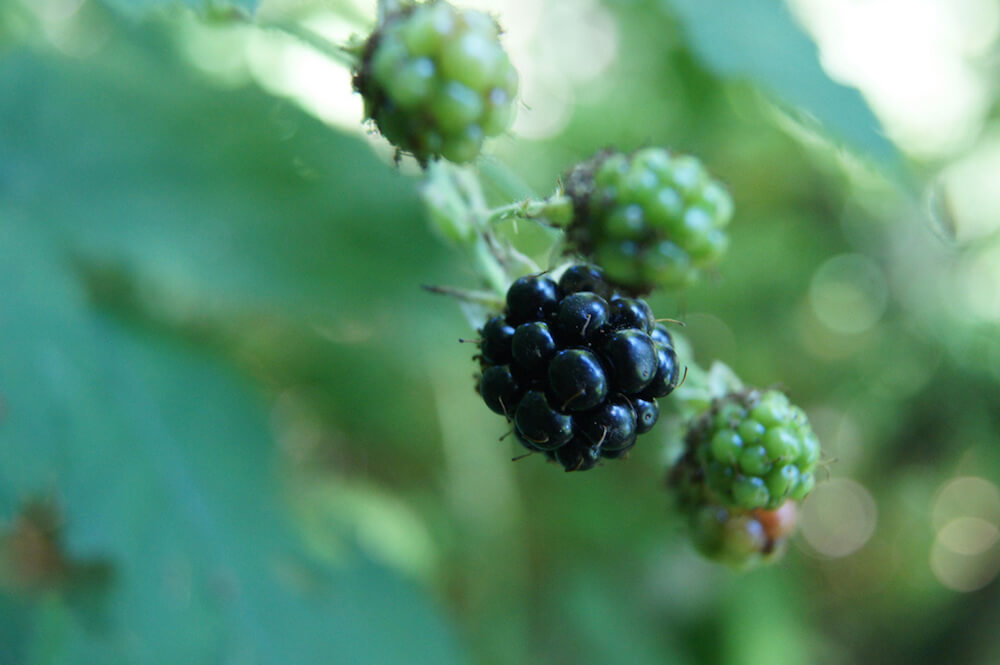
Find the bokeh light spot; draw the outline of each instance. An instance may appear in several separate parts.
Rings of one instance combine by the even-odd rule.
[[[932,504],[931,519],[937,532],[929,557],[929,565],[934,575],[942,585],[955,591],[964,592],[974,591],[989,583],[1000,569],[1000,488],[988,480],[973,476],[963,476],[949,481],[937,494]]]
[[[881,269],[869,258],[856,254],[843,254],[830,259],[817,270],[811,285],[809,297],[815,316],[829,329],[842,334],[856,334],[866,331],[876,324],[884,313],[888,299],[888,289]]]
[[[956,267],[954,278],[956,294],[965,314],[989,321],[1000,321],[1000,258],[1000,244],[983,251],[968,253]]]
[[[943,529],[947,524],[960,517],[976,517],[1000,527],[1000,488],[988,480],[973,476],[963,476],[950,481],[939,491],[933,503],[931,514],[931,520],[935,529]]]
[[[996,551],[970,555],[957,552],[943,542],[940,533],[932,547],[929,560],[930,567],[935,576],[942,585],[952,590],[962,592],[971,592],[983,587],[995,578],[1000,568],[1000,552]]]
[[[958,554],[970,555],[978,555],[990,549],[1000,538],[1000,530],[993,524],[978,517],[960,517],[949,522],[939,531],[937,537],[942,544]]]
[[[1000,188],[996,185],[1000,177],[1000,132],[994,131],[988,138],[984,138],[972,152],[946,169],[940,178],[948,213],[954,223],[957,239],[961,241],[969,241],[995,232],[1000,226]]]
[[[802,506],[801,530],[808,544],[819,554],[833,558],[844,557],[860,549],[871,537],[877,524],[877,511],[875,502],[870,492],[858,483],[847,479],[839,478],[819,484]]]

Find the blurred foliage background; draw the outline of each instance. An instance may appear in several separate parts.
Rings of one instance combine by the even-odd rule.
[[[716,277],[678,297],[656,296],[656,312],[683,319],[700,363],[722,359],[750,383],[782,386],[806,408],[830,458],[829,477],[803,505],[801,529],[782,564],[740,576],[693,553],[663,486],[665,430],[651,432],[627,462],[570,476],[534,457],[511,464],[517,448],[472,390],[473,351],[455,340],[475,334],[455,303],[420,291],[420,283],[477,287],[472,270],[427,228],[412,163],[393,168],[391,148],[364,128],[348,70],[321,47],[371,29],[375,3],[356,0],[1,0],[0,19],[0,664],[77,663],[882,663],[1000,663],[1000,224],[1000,4],[994,0],[755,0],[738,4],[719,0],[487,0],[465,3],[497,13],[522,81],[523,108],[510,135],[492,143],[482,171],[494,204],[551,193],[561,172],[599,148],[662,144],[698,155],[730,185],[737,207],[730,252]]]

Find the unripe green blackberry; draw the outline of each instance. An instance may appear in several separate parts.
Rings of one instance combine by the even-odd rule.
[[[354,77],[354,86],[364,99],[366,116],[373,119],[381,133],[401,151],[411,154],[422,163],[439,155],[454,162],[469,162],[479,154],[484,138],[505,132],[513,118],[518,76],[499,40],[499,28],[493,18],[483,12],[457,9],[443,0],[433,0],[418,4],[410,4],[388,17],[364,44],[361,64]]]
[[[762,564],[772,563],[781,557],[787,544],[787,538],[794,530],[797,517],[796,502],[787,502],[775,510],[758,509],[750,512],[734,511],[718,505],[706,505],[692,511],[688,516],[692,539],[696,548],[707,558],[744,570]]]
[[[710,409],[690,425],[685,439],[686,451],[677,464],[683,471],[678,473],[688,487],[682,491],[697,493],[689,499],[694,503],[718,504],[732,510],[777,509],[788,499],[800,501],[811,491],[815,483],[815,469],[820,456],[820,445],[801,409],[791,404],[783,393],[776,390],[762,391],[751,389],[729,394],[714,401]]]
[[[650,147],[629,154],[612,151],[602,152],[571,170],[564,179],[565,191],[573,201],[574,217],[568,228],[569,244],[603,268],[608,279],[622,289],[634,293],[648,292],[656,287],[679,288],[694,282],[702,270],[714,265],[725,251],[729,240],[724,230],[732,215],[732,201],[723,186],[708,175],[699,160],[691,156],[670,154],[666,149]]]

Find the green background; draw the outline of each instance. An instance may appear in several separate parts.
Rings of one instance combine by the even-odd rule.
[[[730,186],[736,205],[731,250],[716,274],[682,296],[657,295],[650,301],[660,316],[682,318],[699,363],[723,360],[750,384],[780,385],[810,413],[829,462],[827,500],[805,516],[833,547],[797,535],[778,566],[739,575],[693,553],[664,486],[666,424],[643,439],[629,461],[570,476],[534,457],[510,464],[517,447],[473,393],[473,349],[456,341],[476,334],[455,302],[420,291],[423,283],[479,288],[469,265],[428,228],[412,165],[394,168],[384,144],[321,122],[295,103],[250,81],[213,76],[191,61],[193,39],[237,47],[319,8],[354,21],[362,12],[350,2],[275,3],[256,21],[254,1],[87,0],[81,3],[4,0],[0,13],[0,665],[55,663],[775,663],[996,663],[1000,658],[999,544],[940,555],[949,519],[987,536],[1000,526],[1000,318],[975,317],[956,305],[956,276],[967,263],[996,257],[997,235],[961,242],[926,200],[934,176],[947,162],[909,158],[888,140],[860,93],[828,79],[811,42],[778,1],[605,2],[619,30],[619,54],[599,86],[579,99],[564,130],[544,140],[500,139],[482,172],[494,204],[510,203],[509,190],[548,195],[561,172],[605,145],[663,144],[698,155]],[[849,501],[872,500],[871,533],[849,552],[830,554],[854,536]],[[939,554],[953,573],[983,580],[965,592],[942,582]],[[975,492],[942,494],[942,487],[965,475],[981,478]],[[527,228],[516,241],[537,250],[542,237]]]

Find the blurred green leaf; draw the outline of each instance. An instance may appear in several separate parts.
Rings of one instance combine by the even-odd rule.
[[[725,0],[666,0],[684,25],[692,48],[705,65],[721,75],[749,78],[797,110],[799,120],[815,119],[830,133],[886,165],[899,159],[894,146],[884,135],[877,119],[858,90],[833,82],[821,67],[815,45],[796,24],[782,0],[750,0],[746,2],[729,2]]]
[[[244,10],[251,12],[255,10],[259,4],[259,0],[101,0],[106,4],[128,15],[134,16],[165,8],[178,7],[186,7],[200,11],[206,11],[217,12],[232,8]]]
[[[98,56],[85,61],[51,60],[20,54],[9,56],[0,66],[0,194],[13,209],[58,231],[67,245],[87,258],[117,262],[151,283],[162,285],[176,301],[164,306],[188,307],[193,303],[209,304],[219,309],[257,308],[330,319],[359,318],[412,299],[420,283],[444,280],[444,272],[436,272],[448,254],[427,230],[423,211],[411,180],[379,161],[361,139],[338,134],[293,105],[249,87],[230,91],[214,87],[179,61],[161,32],[148,27],[125,37],[117,34]],[[359,287],[378,298],[356,298]]]
[[[434,612],[404,583],[356,556],[334,571],[305,559],[280,502],[266,414],[241,380],[204,353],[151,333],[137,334],[91,309],[72,275],[64,270],[47,234],[13,213],[0,218],[0,378],[6,410],[0,434],[0,484],[8,488],[0,515],[8,521],[19,504],[34,496],[54,496],[63,513],[65,548],[72,559],[101,559],[113,564],[107,622],[79,626],[89,615],[63,617],[44,611],[34,629],[85,641],[93,652],[134,663],[222,662],[299,663],[449,663],[456,658],[446,630]],[[60,663],[95,662],[85,652],[68,646],[53,659]],[[51,638],[47,649],[64,638]]]

